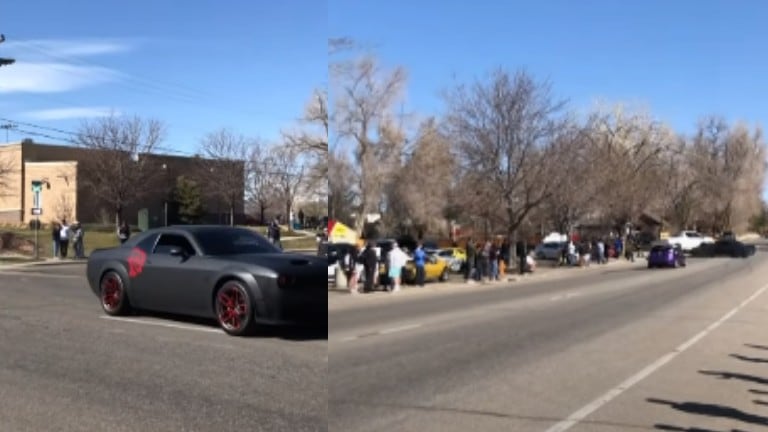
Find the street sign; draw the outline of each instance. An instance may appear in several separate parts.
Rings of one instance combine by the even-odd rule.
[[[38,216],[42,215],[42,208],[32,208],[31,210],[31,214],[34,216]]]

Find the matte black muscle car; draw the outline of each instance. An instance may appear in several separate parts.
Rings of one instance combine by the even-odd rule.
[[[87,277],[91,290],[99,297],[103,310],[110,315],[128,314],[132,309],[153,311],[215,319],[226,333],[237,336],[252,333],[257,323],[272,324],[322,323],[327,326],[326,258],[283,252],[258,233],[246,228],[218,226],[172,226],[146,231],[133,237],[119,247],[95,250],[87,261]]]
[[[698,257],[721,257],[748,258],[756,253],[756,249],[755,245],[743,243],[732,238],[728,238],[724,239],[720,239],[714,243],[705,243],[692,250],[692,255]]]

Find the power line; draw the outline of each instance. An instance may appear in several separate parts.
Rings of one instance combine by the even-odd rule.
[[[57,128],[37,125],[32,123],[22,122],[0,117],[0,122],[7,122],[0,128],[7,129],[13,129],[18,133],[36,137],[43,138],[59,142],[65,142],[79,147],[82,143],[76,138],[83,137],[102,140],[113,143],[119,142],[115,139],[106,139],[102,136],[89,135]],[[308,167],[306,162],[298,166],[294,166],[289,170],[268,170],[260,168],[253,170],[261,174],[272,176],[280,175],[282,176],[286,175],[290,176],[297,175],[296,171],[300,171],[303,174]],[[204,159],[203,155],[162,146],[153,146],[152,150],[166,153],[165,156],[180,156],[190,158],[199,157]],[[73,137],[69,138],[18,127],[23,126],[34,129],[39,129]],[[267,157],[257,162],[269,164],[271,160]],[[245,159],[244,162],[256,162]],[[221,159],[214,157],[210,159]]]

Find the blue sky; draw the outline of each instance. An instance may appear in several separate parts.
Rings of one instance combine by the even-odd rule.
[[[327,84],[327,2],[310,0],[263,1],[231,0],[226,1],[198,0],[189,3],[145,0],[124,1],[110,0],[25,0],[0,3],[0,31],[8,38],[0,47],[0,56],[15,57],[18,63],[0,69],[0,117],[63,130],[76,130],[83,120],[113,112],[157,118],[165,122],[168,133],[163,146],[184,151],[194,151],[205,134],[223,127],[267,140],[278,140],[280,131],[294,127],[314,89]],[[16,140],[26,137],[12,132],[9,139]],[[5,134],[0,132],[0,141],[5,141]]]
[[[720,114],[732,121],[741,120],[764,124],[768,118],[768,58],[765,54],[768,41],[768,1],[618,1],[543,1],[501,0],[387,1],[329,0],[329,31],[333,37],[347,36],[371,46],[387,66],[403,65],[409,72],[408,109],[422,114],[439,113],[442,105],[439,92],[457,82],[466,82],[482,76],[494,67],[525,68],[539,78],[551,80],[556,95],[569,99],[571,108],[582,110],[592,107],[597,99],[643,106],[681,132],[691,132],[702,115]]]

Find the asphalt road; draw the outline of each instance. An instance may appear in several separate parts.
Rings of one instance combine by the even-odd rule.
[[[479,291],[441,296],[420,296],[335,311],[329,313],[329,429],[335,431],[566,431],[676,430],[685,431],[712,431],[716,429],[689,427],[698,420],[698,425],[728,425],[734,432],[747,418],[762,426],[768,426],[767,418],[720,415],[709,413],[709,419],[692,418],[685,408],[667,409],[674,404],[661,397],[684,388],[697,396],[722,393],[727,401],[738,397],[699,375],[683,380],[706,354],[692,354],[694,349],[715,349],[700,340],[726,326],[720,318],[768,282],[768,261],[763,251],[748,259],[690,259],[687,269],[647,270],[641,264],[624,269],[585,273],[573,277]],[[653,398],[623,397],[647,381]],[[727,317],[752,329],[759,328],[752,318]],[[717,334],[721,340],[737,342],[737,337]],[[662,367],[672,378],[660,379]]]
[[[137,316],[128,321],[105,319],[97,299],[86,286],[81,264],[20,271],[0,271],[0,430],[17,432],[124,431],[327,431],[327,331],[280,329],[266,331],[252,338],[228,337],[213,324],[164,316]]]

